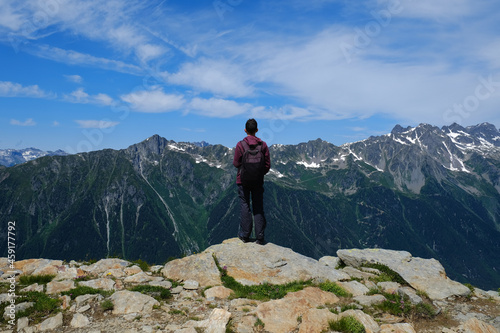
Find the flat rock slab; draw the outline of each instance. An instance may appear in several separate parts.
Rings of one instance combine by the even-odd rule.
[[[221,267],[227,269],[227,273],[243,285],[256,285],[266,282],[273,284],[284,284],[296,281],[304,281],[312,279],[333,281],[346,280],[350,279],[349,275],[332,267],[327,266],[313,259],[297,253],[288,248],[283,247],[270,243],[264,245],[260,245],[253,243],[244,243],[236,237],[223,242],[222,244],[212,246],[205,250],[205,253],[210,253],[215,255]]]
[[[60,260],[42,259],[28,259],[24,260],[18,261],[14,263],[15,269],[21,270],[26,275],[34,275],[53,274],[57,274],[57,266],[60,266],[64,263]]]
[[[92,264],[88,266],[82,266],[81,269],[89,273],[94,274],[101,274],[111,269],[123,269],[130,265],[130,262],[122,259],[114,258],[111,258],[107,259],[102,259],[93,264]]]
[[[179,259],[168,262],[162,270],[162,274],[167,278],[176,281],[180,281],[193,280],[198,282],[201,287],[213,286],[222,284],[220,277],[220,273],[213,258],[212,253],[202,252],[202,253]]]
[[[116,284],[114,280],[106,278],[100,278],[98,279],[83,281],[79,282],[79,285],[84,286],[85,286],[96,289],[109,290],[114,290],[115,284]]]
[[[348,250],[338,250],[337,255],[342,261],[348,265],[355,267],[359,267],[365,264],[374,263],[379,263],[384,265],[396,272],[415,289],[426,292],[431,299],[444,299],[451,296],[465,296],[471,293],[469,288],[459,283],[448,278],[442,265],[436,259],[425,259],[414,257],[409,253],[405,251],[397,251],[381,249],[352,249]]]
[[[338,320],[338,316],[327,309],[310,309],[307,313],[302,316],[302,321],[299,328],[299,333],[321,332],[326,330],[329,326],[329,322]]]
[[[110,297],[114,305],[113,314],[122,314],[139,313],[137,314],[150,313],[154,305],[159,305],[159,302],[153,298],[147,295],[142,294],[139,292],[134,292],[125,290],[116,292]]]
[[[314,287],[309,287],[300,291],[289,293],[282,299],[275,300],[259,304],[256,310],[256,315],[264,322],[266,331],[277,333],[285,333],[295,330],[299,324],[296,318],[306,315],[310,309],[327,304],[336,304],[340,299],[332,293],[326,292]],[[309,320],[306,325],[313,325]]]

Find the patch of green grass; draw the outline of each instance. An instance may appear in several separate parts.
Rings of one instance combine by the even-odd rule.
[[[474,294],[475,288],[472,284],[468,283],[463,284],[471,291],[471,295],[473,292]]]
[[[114,309],[114,305],[112,301],[108,299],[106,300],[105,300],[100,304],[102,309],[105,311]]]
[[[225,287],[233,290],[232,298],[245,298],[259,300],[279,299],[284,297],[288,293],[302,290],[306,286],[312,285],[312,281],[297,281],[281,285],[277,285],[266,283],[250,286],[243,285],[238,282],[232,277],[227,274],[227,268],[221,268],[215,256],[213,257],[221,274],[221,281]]]
[[[83,281],[87,281],[99,278],[95,275],[90,274],[88,275],[79,276],[73,280],[77,282]]]
[[[366,331],[364,325],[359,322],[355,317],[351,316],[346,316],[337,321],[330,321],[329,323],[329,327],[331,330],[346,333],[365,333]]]
[[[52,281],[55,277],[55,275],[32,275],[34,276],[28,275],[24,275],[19,277],[19,283],[22,285],[30,285],[35,283],[42,284],[46,284]]]
[[[138,285],[133,287],[128,290],[132,291],[136,291],[141,293],[146,294],[154,298],[159,301],[168,299],[172,297],[170,290],[166,288],[159,286],[142,285]]]
[[[380,294],[380,290],[376,287],[371,287],[373,288],[370,288],[368,292],[365,294],[368,296],[373,295]]]
[[[425,318],[432,318],[436,316],[436,312],[432,305],[425,303],[420,303],[415,306],[413,312],[414,310],[415,315]]]
[[[341,260],[340,260],[336,268],[334,269],[338,270],[342,270],[340,269],[344,268],[348,266]]]
[[[399,284],[403,285],[408,285],[408,283],[396,272],[391,269],[387,266],[382,264],[376,263],[372,263],[363,265],[365,267],[374,268],[382,272],[377,278],[374,278],[375,282],[391,282],[389,281],[401,283]]]
[[[258,317],[254,325],[254,326],[259,329],[263,329],[265,327],[265,323],[259,318]]]
[[[347,304],[349,305],[345,305],[341,306],[341,312],[343,312],[349,310],[356,310],[360,309],[354,304]]]
[[[266,283],[250,286],[243,285],[239,283],[233,278],[227,275],[221,278],[225,287],[233,290],[233,298],[245,298],[259,300],[280,299],[284,297],[287,293],[292,292],[300,291],[306,286],[312,284],[309,282],[303,282],[299,281],[281,285],[275,285]]]
[[[383,293],[386,299],[385,301],[379,304],[374,305],[374,307],[393,315],[400,316],[408,315],[411,311],[412,307],[408,297],[402,297],[396,293]]]
[[[436,316],[436,312],[432,305],[427,303],[420,303],[415,305],[411,304],[408,296],[402,296],[396,293],[392,294],[386,293],[382,293],[386,300],[380,304],[374,305],[374,309],[375,308],[394,315],[408,318],[413,317],[428,318],[432,318]]]
[[[138,259],[134,261],[131,263],[135,264],[140,267],[142,271],[146,272],[149,271],[150,267],[148,263],[140,259]]]
[[[57,299],[53,299],[44,293],[32,291],[24,293],[21,293],[16,301],[17,304],[25,302],[33,302],[34,304],[31,308],[18,312],[16,315],[17,318],[26,317],[30,317],[30,319],[33,323],[37,323],[47,316],[60,311],[60,305],[61,301]]]
[[[173,309],[168,312],[168,313],[172,315],[185,315],[185,313],[183,311],[175,309]]]
[[[3,302],[5,303],[0,303],[0,314],[2,314],[6,313],[5,312],[6,307],[10,305],[12,303],[8,302]],[[0,323],[7,323],[12,318],[6,318],[9,320],[4,320],[6,319],[2,316],[0,316]]]
[[[114,292],[112,291],[107,291],[93,288],[86,286],[79,286],[77,287],[67,291],[61,292],[62,295],[66,295],[71,297],[71,299],[74,299],[79,296],[89,294],[100,294],[106,297],[110,295]]]
[[[330,292],[340,297],[351,297],[353,296],[349,293],[343,288],[334,282],[327,281],[322,283],[321,284],[320,282],[319,287],[321,290]]]
[[[8,293],[10,289],[10,283],[5,282],[1,282],[0,285],[0,293]]]

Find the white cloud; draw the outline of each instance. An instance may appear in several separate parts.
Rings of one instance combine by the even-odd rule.
[[[75,120],[80,126],[82,128],[88,128],[105,129],[117,126],[119,122],[110,121],[106,120]]]
[[[69,81],[75,83],[81,83],[83,82],[83,78],[79,75],[64,75],[65,78]]]
[[[185,103],[184,97],[182,95],[174,94],[166,94],[160,89],[156,89],[148,91],[144,90],[134,92],[121,96],[122,100],[130,104],[131,108],[135,111],[149,113],[162,113],[181,109]]]
[[[72,34],[89,40],[93,42],[103,43],[126,56],[130,54],[136,54],[140,61],[150,61],[162,56],[166,51],[148,31],[142,27],[142,23],[153,24],[147,18],[150,14],[151,4],[140,1],[111,1],[103,2],[98,0],[78,1],[61,0],[53,1],[26,0],[21,2],[12,2],[6,7],[8,11],[5,15],[0,15],[0,25],[8,26],[8,33],[15,37],[31,40],[40,39],[49,34],[59,32]],[[43,56],[57,61],[70,62],[75,61],[74,56],[71,51],[64,53],[59,52],[58,57],[50,57],[50,51]],[[95,59],[87,59],[90,65],[96,65]],[[27,27],[23,29],[22,26],[25,22]],[[64,60],[65,55],[68,59]]]
[[[109,96],[105,94],[101,93],[97,94],[98,95],[93,96],[93,99],[97,104],[110,106],[111,105],[114,103],[114,100]]]
[[[2,9],[0,12],[0,27],[4,27],[15,31],[19,29],[24,22],[22,15],[14,12],[16,10],[12,6],[13,1],[6,0],[2,2]]]
[[[11,125],[22,126],[35,126],[36,124],[36,122],[31,118],[30,118],[23,122],[15,119],[11,119],[10,123]]]
[[[498,56],[500,53],[500,38],[496,37],[498,38],[491,39],[485,42],[482,46],[478,48],[478,57],[488,61],[491,67],[496,69],[496,71],[500,70],[500,57]]]
[[[47,98],[52,96],[51,94],[47,93],[40,89],[38,85],[24,86],[20,84],[7,81],[0,81],[0,96],[5,97],[24,97],[43,98]]]
[[[144,70],[137,66],[117,60],[108,59],[78,52],[71,50],[67,50],[47,45],[42,45],[40,46],[28,49],[27,51],[38,57],[73,65],[78,65],[101,68],[114,71],[136,75],[144,75]]]
[[[442,21],[457,20],[474,12],[476,7],[480,6],[477,1],[463,0],[442,0],[438,1],[432,0],[421,0],[417,1],[407,0],[398,1],[390,0],[378,0],[384,7],[391,6],[396,6],[401,12],[397,14],[404,17],[422,18]]]
[[[136,47],[136,53],[141,62],[147,62],[150,60],[155,59],[165,54],[167,50],[163,47],[158,45],[148,44],[141,44]]]
[[[228,118],[248,112],[252,109],[252,105],[247,103],[243,104],[240,104],[234,101],[216,98],[205,99],[199,98],[193,98],[189,104],[188,108],[192,111],[198,114],[209,117]]]
[[[248,96],[253,94],[253,88],[247,83],[248,77],[247,72],[239,66],[223,60],[213,60],[204,58],[194,63],[185,63],[176,74],[167,75],[167,80],[169,83],[188,86],[202,92],[209,92],[216,95],[236,97]]]
[[[251,116],[255,118],[264,119],[277,119],[286,121],[291,120],[304,120],[317,118],[316,117],[315,113],[308,109],[294,106],[292,105],[285,105],[285,106],[277,108],[256,107],[252,108],[251,112]]]
[[[85,92],[83,88],[79,88],[68,95],[64,95],[64,100],[68,102],[80,104],[95,104],[99,105],[108,106],[112,105],[114,101],[111,97],[105,94],[101,93],[94,95],[90,95]]]

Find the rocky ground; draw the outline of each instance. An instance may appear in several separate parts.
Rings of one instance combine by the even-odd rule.
[[[171,261],[163,266],[147,266],[140,262],[135,264],[121,259],[105,259],[92,263],[75,262],[65,263],[59,260],[31,259],[16,262],[14,272],[6,258],[0,259],[3,283],[0,296],[4,317],[0,332],[244,332],[362,332],[357,325],[362,324],[365,332],[500,332],[500,296],[498,291],[485,291],[458,283],[447,278],[441,264],[435,260],[415,258],[406,252],[375,249],[357,250],[339,250],[336,257],[324,257],[317,261],[270,243],[263,246],[230,239],[199,254]],[[10,305],[12,293],[17,297],[15,310]],[[352,316],[358,324],[344,324]]]

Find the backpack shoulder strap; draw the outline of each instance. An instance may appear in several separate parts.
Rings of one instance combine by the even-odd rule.
[[[244,152],[250,149],[250,148],[246,141],[242,140],[240,141],[242,145],[243,151]]]

